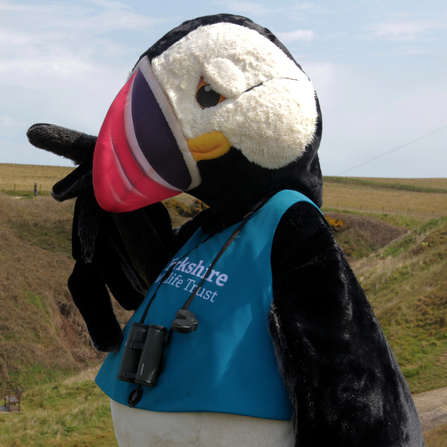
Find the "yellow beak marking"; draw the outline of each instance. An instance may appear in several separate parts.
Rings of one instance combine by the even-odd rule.
[[[230,150],[231,145],[226,138],[221,132],[215,131],[200,136],[194,139],[188,141],[188,146],[195,161],[207,160],[212,159],[219,158]]]

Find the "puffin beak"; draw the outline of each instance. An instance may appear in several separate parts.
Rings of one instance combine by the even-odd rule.
[[[148,60],[144,58],[112,104],[101,128],[95,148],[93,164],[93,183],[96,199],[102,208],[110,212],[123,212],[132,211],[174,196],[183,191],[196,187],[201,181],[197,166],[180,126],[165,95],[153,73]]]
[[[221,132],[214,131],[200,136],[194,139],[188,141],[188,147],[195,161],[208,160],[220,157],[229,151],[232,146]]]

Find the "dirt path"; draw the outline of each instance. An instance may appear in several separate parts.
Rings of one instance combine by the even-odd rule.
[[[443,424],[447,424],[447,387],[414,395],[413,398],[418,411],[422,426],[424,432],[434,429]]]

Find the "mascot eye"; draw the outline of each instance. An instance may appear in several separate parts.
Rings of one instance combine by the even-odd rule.
[[[226,98],[218,93],[212,89],[210,85],[205,82],[202,76],[197,87],[195,98],[202,109],[213,107],[225,100]]]

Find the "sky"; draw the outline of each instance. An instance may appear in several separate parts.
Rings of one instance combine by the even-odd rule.
[[[447,2],[442,0],[324,0],[312,3],[288,0],[234,1],[201,1],[167,0],[160,2],[145,0],[93,0],[61,1],[0,0],[0,163],[72,166],[72,162],[31,146],[26,137],[26,131],[34,123],[52,123],[97,136],[108,109],[140,55],[167,32],[187,19],[224,12],[243,15],[268,28],[283,42],[312,81],[320,101],[323,118],[323,137],[319,152],[323,174],[362,177],[434,178],[447,176]]]

